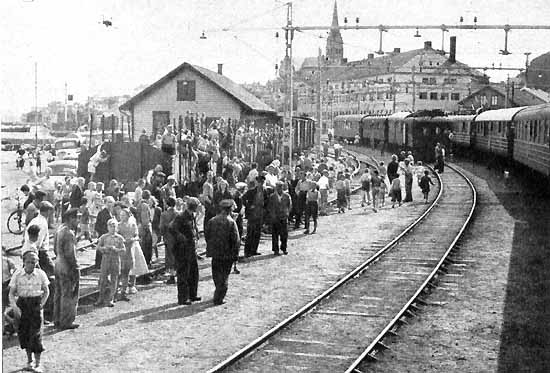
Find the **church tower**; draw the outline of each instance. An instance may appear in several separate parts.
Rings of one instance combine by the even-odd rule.
[[[331,28],[327,40],[326,51],[326,55],[328,64],[333,65],[340,65],[343,61],[343,40],[339,29],[338,28],[338,23],[337,4],[335,0],[332,21]]]

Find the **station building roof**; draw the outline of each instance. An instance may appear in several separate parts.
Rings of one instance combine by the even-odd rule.
[[[194,65],[184,62],[173,70],[154,83],[147,87],[122,105],[120,107],[121,110],[129,110],[136,104],[153,92],[167,83],[185,69],[190,69],[205,79],[211,82],[236,100],[246,108],[252,111],[257,112],[271,113],[275,114],[275,110],[266,104],[240,85],[223,75],[200,66]]]

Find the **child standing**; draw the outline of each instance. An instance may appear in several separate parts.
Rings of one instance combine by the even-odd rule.
[[[395,206],[395,202],[399,202],[399,206],[401,206],[402,200],[401,187],[399,178],[396,178],[392,180],[392,184],[390,188],[390,195],[392,203],[392,208],[396,207]]]
[[[338,174],[337,180],[335,183],[335,187],[337,195],[337,203],[338,213],[345,213],[345,209],[347,201],[346,197],[345,188],[344,175],[340,173],[341,174]]]
[[[360,179],[361,185],[361,194],[362,196],[361,207],[364,207],[366,203],[366,205],[370,205],[370,181],[371,177],[370,176],[369,170],[367,167]]]
[[[99,282],[99,297],[95,305],[100,307],[107,300],[107,307],[114,307],[114,299],[116,294],[121,267],[121,254],[125,253],[126,249],[124,238],[116,232],[118,223],[113,217],[107,223],[108,232],[99,238],[97,248],[102,253],[101,272]]]
[[[56,188],[53,194],[54,206],[54,217],[56,222],[59,222],[61,218],[62,210],[63,195],[62,184],[60,183],[56,183]]]
[[[422,191],[425,201],[425,203],[428,203],[428,197],[430,189],[430,184],[434,186],[434,184],[429,176],[429,172],[430,171],[426,170],[424,172],[424,176],[420,179],[419,184],[420,187]]]
[[[40,364],[41,354],[44,350],[42,343],[42,310],[49,296],[49,281],[45,272],[36,267],[38,260],[38,253],[31,251],[26,251],[23,255],[24,267],[16,271],[12,277],[9,284],[10,289],[9,296],[10,303],[15,313],[20,319],[18,333],[21,348],[26,350],[27,356],[27,364],[26,369],[36,372],[43,372],[42,368]],[[33,353],[36,364],[33,368]]]
[[[81,200],[79,208],[80,218],[80,225],[79,223],[80,230],[80,234],[77,240],[86,239],[91,242],[90,231],[90,212],[88,206],[88,200],[84,196]]]
[[[346,203],[349,211],[350,209],[351,211],[351,176],[349,172],[346,172],[345,175],[345,181],[344,179],[345,187],[345,191]]]
[[[315,183],[312,182],[310,188],[311,189],[307,191],[306,198],[305,225],[305,234],[310,234],[310,230],[309,231],[310,223],[310,217],[312,217],[314,225],[313,231],[311,233],[313,235],[316,231],[320,197],[319,186]]]
[[[372,196],[373,206],[373,210],[376,214],[377,210],[378,202],[381,186],[383,182],[379,175],[379,171],[378,170],[374,170],[371,179],[371,186]]]

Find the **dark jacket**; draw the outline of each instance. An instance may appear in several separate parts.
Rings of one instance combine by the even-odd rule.
[[[388,164],[387,169],[387,174],[392,177],[396,176],[398,171],[399,165],[397,161],[393,161],[393,160]]]
[[[277,191],[273,193],[270,195],[268,203],[268,210],[271,218],[271,222],[279,221],[288,218],[292,207],[292,203],[289,193],[283,192],[279,199]]]
[[[268,199],[268,193],[264,188],[263,193],[263,203],[261,206],[257,206],[253,203],[257,192],[258,186],[248,190],[243,196],[243,200],[245,207],[245,215],[248,219],[253,211],[253,210],[260,209],[264,210],[267,205]]]
[[[113,216],[109,211],[107,208],[103,208],[98,214],[96,220],[94,229],[98,234],[98,236],[100,236],[107,233],[108,232],[107,223]]]
[[[238,255],[240,244],[240,239],[236,222],[229,216],[220,213],[208,221],[205,230],[205,237],[207,244],[207,256],[216,259],[237,261]]]
[[[166,245],[170,247],[173,247],[175,243],[175,238],[170,229],[169,228],[170,223],[174,220],[177,215],[176,211],[173,207],[169,207],[166,211],[161,214],[160,218],[159,231],[163,238]]]
[[[79,208],[83,196],[83,192],[79,185],[74,185],[74,186],[69,197],[69,201],[72,208]]]
[[[175,238],[174,256],[177,261],[182,261],[188,259],[196,258],[195,238],[197,234],[195,220],[193,214],[186,210],[180,214],[176,215],[172,222],[169,224],[168,229]]]

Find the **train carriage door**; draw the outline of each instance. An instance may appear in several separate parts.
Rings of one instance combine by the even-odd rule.
[[[358,132],[360,140],[360,144],[362,145],[366,145],[366,142],[364,138],[364,130],[363,125],[361,121],[359,121],[358,124]]]
[[[404,120],[402,123],[402,143],[406,149],[409,145],[408,142],[408,126],[406,122]]]
[[[514,149],[515,129],[515,125],[514,121],[510,121],[510,122],[506,124],[506,134],[508,147],[507,148],[507,154],[509,161],[512,161],[514,157]]]

